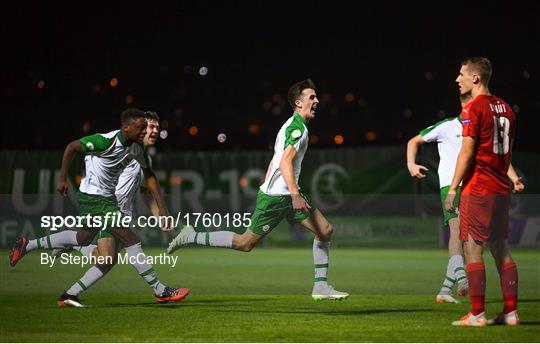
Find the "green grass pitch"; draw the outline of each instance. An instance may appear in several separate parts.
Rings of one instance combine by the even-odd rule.
[[[447,260],[445,250],[347,249],[334,247],[331,253],[329,280],[337,289],[351,292],[351,298],[340,302],[313,302],[310,296],[313,277],[312,254],[310,248],[257,248],[249,254],[222,249],[187,248],[179,251],[180,260],[176,267],[157,265],[158,278],[167,285],[191,288],[191,295],[181,303],[161,305],[153,302],[151,291],[130,265],[118,266],[82,296],[83,301],[92,307],[81,309],[56,307],[56,298],[82,275],[83,269],[77,266],[57,266],[50,268],[39,264],[39,253],[33,251],[13,269],[8,264],[8,250],[0,251],[0,342],[24,341],[41,342],[115,342],[119,341],[156,342],[451,342],[538,342],[540,338],[540,252],[536,250],[514,250],[513,255],[518,264],[520,285],[520,300],[519,309],[522,325],[514,328],[499,326],[484,328],[455,328],[449,324],[469,310],[469,298],[460,298],[461,304],[437,304],[434,299],[443,279]],[[490,317],[502,309],[498,279],[491,258],[487,255],[487,312]],[[163,251],[158,249],[148,249],[146,254],[157,255]]]

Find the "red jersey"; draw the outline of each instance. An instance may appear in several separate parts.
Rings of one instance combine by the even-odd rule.
[[[507,173],[511,159],[513,141],[515,133],[515,115],[509,106],[503,100],[492,95],[478,95],[462,111],[463,137],[468,136],[476,138],[477,144],[472,166],[466,173],[463,180],[463,189],[462,193],[482,195],[493,194],[510,194],[510,188],[509,180]]]

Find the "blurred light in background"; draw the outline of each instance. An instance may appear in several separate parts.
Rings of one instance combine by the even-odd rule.
[[[189,131],[190,135],[194,136],[198,134],[199,130],[197,126],[193,126],[189,128]]]
[[[218,142],[223,143],[226,141],[227,137],[225,133],[220,133],[217,137]]]
[[[375,140],[377,136],[376,132],[372,131],[368,131],[365,136],[366,140],[369,142],[371,142]]]
[[[45,85],[45,84],[44,80],[39,80],[37,84],[37,86],[39,89],[43,89]]]
[[[131,95],[127,95],[125,98],[125,103],[129,105],[133,103],[134,99],[135,98]]]
[[[310,135],[309,138],[309,143],[311,144],[315,144],[319,142],[319,137],[316,135]]]
[[[165,140],[168,136],[168,131],[166,130],[161,130],[160,133],[160,135],[159,135],[161,139]]]
[[[344,136],[343,136],[339,134],[338,134],[334,136],[334,142],[339,145],[343,144],[344,140]]]
[[[112,88],[113,86],[113,88],[118,86],[118,79],[115,77],[114,77],[110,80],[109,84]]]
[[[355,97],[353,93],[348,92],[348,93],[345,94],[345,99],[347,102],[351,102],[354,101]]]
[[[204,66],[200,68],[199,71],[199,75],[201,76],[205,76],[207,75],[209,70],[208,69],[208,68]]]
[[[254,135],[259,133],[260,132],[260,128],[259,125],[255,124],[251,124],[248,126],[248,130],[250,134]]]

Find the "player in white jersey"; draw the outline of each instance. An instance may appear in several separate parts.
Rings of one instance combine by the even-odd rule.
[[[123,215],[132,217],[134,204],[136,197],[140,190],[144,197],[147,191],[144,182],[144,178],[143,171],[140,164],[136,160],[132,160],[129,164],[123,171],[119,178],[115,193],[120,211]],[[150,264],[150,267],[139,273],[154,291],[156,302],[165,303],[169,301],[177,302],[185,298],[189,293],[189,289],[185,288],[175,288],[167,287],[158,280],[156,272]],[[116,240],[110,231],[101,231],[98,235],[98,245],[78,246],[66,249],[54,249],[52,255],[59,256],[63,253],[71,252],[74,249],[87,256],[101,256],[99,248],[107,247],[106,252],[115,251],[115,255],[119,252],[123,245]],[[155,112],[147,111],[147,129],[143,144],[145,149],[155,144],[159,135],[159,117]],[[86,289],[81,290],[79,281],[65,293],[69,295],[77,297],[91,285],[85,285]],[[154,216],[158,216],[156,203],[153,198],[149,206]],[[141,245],[140,241],[125,250],[132,250],[134,246],[138,251]],[[139,260],[132,263],[137,271],[142,270],[138,268]],[[65,301],[61,300],[61,305],[68,305]],[[111,268],[117,262],[112,261]],[[139,256],[141,261],[145,260]]]
[[[424,143],[437,142],[440,159],[438,169],[441,203],[444,219],[444,224],[450,228],[450,236],[448,246],[449,257],[445,278],[442,286],[436,297],[437,302],[459,303],[452,295],[452,288],[457,282],[457,295],[464,296],[468,291],[468,286],[464,264],[462,243],[459,237],[459,223],[458,214],[446,211],[443,205],[451,183],[462,141],[462,129],[461,116],[446,119],[424,129],[416,136],[409,140],[407,147],[407,166],[412,177],[421,179],[426,176],[422,171],[429,171],[426,167],[415,163],[418,147]],[[523,183],[510,165],[509,176],[515,184],[515,191],[520,192],[523,188]],[[468,105],[473,98],[469,94],[463,94],[460,98],[463,111],[467,111]],[[457,196],[455,202],[457,207],[460,201]],[[458,195],[460,190],[458,187]]]
[[[315,268],[315,278],[312,296],[316,301],[325,299],[340,300],[348,297],[348,293],[337,291],[327,283],[327,276],[329,261],[329,250],[333,227],[318,209],[311,204],[305,195],[301,194],[298,182],[301,170],[302,160],[307,149],[309,138],[306,124],[315,117],[316,108],[319,102],[315,90],[315,84],[309,79],[293,84],[289,91],[288,98],[294,112],[292,117],[287,120],[278,133],[274,148],[274,155],[268,167],[265,179],[259,190],[256,203],[256,208],[251,218],[251,224],[243,234],[238,234],[228,231],[196,232],[193,228],[188,226],[183,228],[177,237],[172,240],[167,251],[171,253],[183,246],[194,244],[217,247],[224,247],[246,252],[250,252],[258,242],[284,219],[291,223],[295,222],[299,223],[314,234],[313,253]]]
[[[112,224],[112,217],[119,214],[119,209],[115,194],[116,186],[123,170],[134,158],[141,165],[149,191],[157,202],[159,216],[165,216],[169,215],[166,205],[160,190],[159,183],[149,164],[149,159],[142,145],[146,132],[147,124],[146,115],[142,110],[131,108],[122,112],[121,117],[122,129],[104,134],[94,134],[71,142],[66,148],[62,162],[61,175],[56,189],[65,197],[68,189],[67,177],[70,164],[76,153],[83,153],[90,158],[85,158],[86,175],[81,182],[77,197],[80,215],[92,217],[94,223],[98,221],[106,225],[106,229],[111,231],[112,235],[126,247],[126,252],[129,256],[143,254],[136,236],[128,228],[114,228]],[[40,248],[66,248],[70,246],[88,246],[103,227],[93,226],[87,223],[87,227],[74,231],[64,231],[52,234],[38,239],[30,240],[25,236],[20,237],[15,244],[10,255],[10,265],[14,267],[27,252]],[[102,265],[98,263],[85,274],[78,284],[82,290],[99,280],[111,267],[107,265]],[[63,293],[59,302],[65,305],[75,305],[80,304],[76,296]],[[114,258],[115,251],[108,246],[99,247],[100,256]],[[162,230],[167,231],[171,230],[171,223],[163,223]]]

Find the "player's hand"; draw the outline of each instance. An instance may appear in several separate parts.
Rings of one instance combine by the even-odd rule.
[[[427,176],[423,174],[422,175],[422,171],[429,171],[429,169],[424,166],[416,164],[408,164],[408,166],[407,166],[411,176],[418,179],[422,179],[423,178]]]
[[[168,232],[173,230],[173,219],[170,215],[167,209],[159,209],[158,215],[159,217],[159,223],[160,227],[163,232]]]
[[[513,192],[515,193],[519,193],[523,191],[525,187],[524,183],[523,182],[521,177],[519,177],[514,181],[514,185]]]
[[[292,194],[291,197],[292,197],[292,201],[293,209],[296,211],[301,211],[305,213],[309,212],[310,207],[306,200],[299,194]]]
[[[57,186],[56,190],[64,197],[68,196],[67,195],[67,191],[69,186],[66,180],[59,180],[58,184],[57,182]]]
[[[454,202],[457,193],[456,190],[449,190],[448,194],[445,200],[445,208],[448,212],[453,213],[457,212],[456,211],[456,209],[454,206]]]

